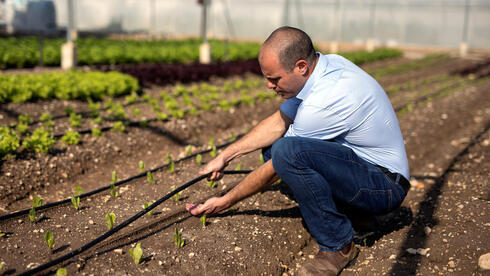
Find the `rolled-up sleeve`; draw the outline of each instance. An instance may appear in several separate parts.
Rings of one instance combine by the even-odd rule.
[[[295,97],[293,98],[288,99],[281,105],[280,109],[283,113],[293,121],[295,120],[296,115],[298,108],[302,101],[302,100],[299,99]]]

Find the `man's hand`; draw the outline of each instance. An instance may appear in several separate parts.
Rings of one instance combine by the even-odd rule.
[[[212,215],[220,212],[230,207],[230,205],[226,200],[224,197],[214,197],[209,199],[203,204],[186,204],[186,208],[191,214],[195,216],[199,216],[203,214],[207,215]]]
[[[208,162],[204,168],[199,171],[199,174],[202,175],[209,173],[212,173],[208,179],[209,180],[218,180],[222,178],[223,176],[223,172],[224,168],[228,165],[224,160],[225,159],[221,156],[223,155],[218,155],[218,156],[209,162]]]

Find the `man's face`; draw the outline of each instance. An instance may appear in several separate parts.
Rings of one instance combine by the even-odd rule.
[[[259,56],[259,61],[263,75],[268,80],[267,84],[268,88],[274,90],[276,94],[281,96],[286,99],[294,97],[300,92],[306,82],[304,68],[297,66],[290,72],[282,67],[277,54],[270,50],[262,49],[262,50]]]

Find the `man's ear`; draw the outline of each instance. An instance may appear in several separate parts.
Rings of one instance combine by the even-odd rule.
[[[295,70],[301,74],[302,76],[307,75],[308,71],[308,65],[306,61],[304,60],[298,60],[295,65]]]

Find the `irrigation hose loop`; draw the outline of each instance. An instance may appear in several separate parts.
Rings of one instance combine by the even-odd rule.
[[[87,250],[106,239],[128,225],[155,208],[159,205],[173,196],[179,192],[204,179],[209,177],[212,173],[208,173],[195,178],[192,180],[178,187],[155,202],[132,217],[111,229],[102,235],[84,245],[79,248],[72,251],[56,259],[41,265],[33,269],[24,272],[18,275],[32,275],[42,271],[56,265],[73,257]],[[233,170],[229,171],[224,171],[224,174],[247,174],[251,172],[250,170]]]

